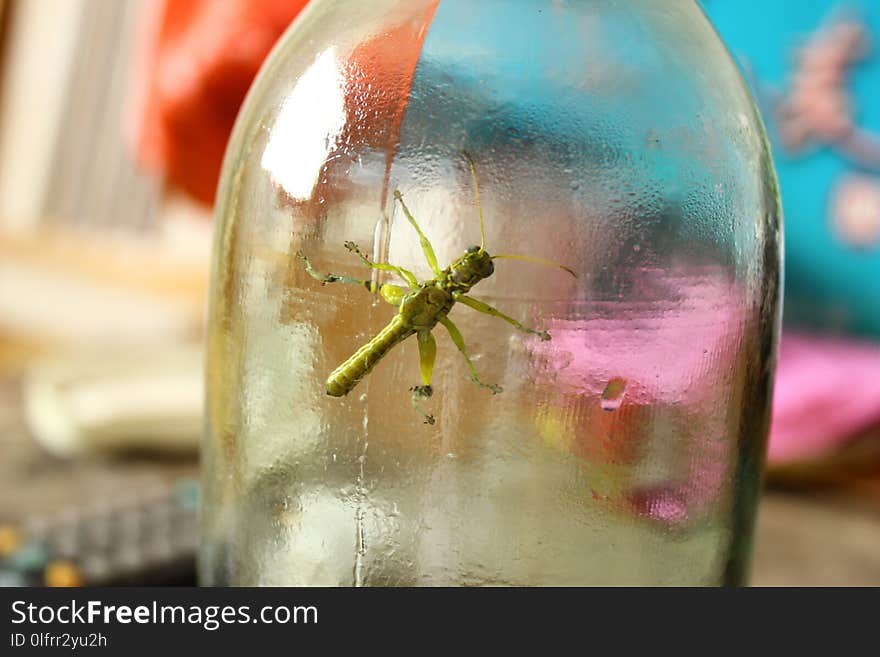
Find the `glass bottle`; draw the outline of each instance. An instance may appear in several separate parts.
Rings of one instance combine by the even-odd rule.
[[[314,0],[277,46],[248,96],[227,152],[218,203],[210,305],[200,577],[204,584],[279,585],[712,585],[744,582],[766,439],[780,300],[781,217],[775,176],[761,121],[739,72],[696,2],[640,0],[372,0],[361,2]],[[394,193],[399,190],[444,268],[482,239],[469,158],[478,179],[487,253],[544,258],[574,271],[516,259],[494,259],[494,274],[477,283],[470,294],[551,338],[547,341],[459,303],[450,311],[481,380],[504,388],[498,395],[473,383],[465,360],[439,323],[431,397],[419,400],[432,425],[413,407],[411,387],[422,385],[418,338],[401,341],[344,397],[325,392],[326,376],[390,322],[399,310],[366,288],[406,283],[389,271],[370,269],[344,245],[354,241],[371,260],[411,269],[420,282],[435,277]],[[364,285],[318,281],[306,271],[300,252],[320,271],[365,280]]]

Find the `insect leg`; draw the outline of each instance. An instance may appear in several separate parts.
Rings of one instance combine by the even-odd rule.
[[[365,265],[372,268],[395,273],[402,279],[412,288],[418,288],[418,282],[414,274],[406,269],[385,263],[375,263],[363,253],[356,243],[347,240],[344,245],[346,249],[358,256]]]
[[[478,311],[501,319],[507,322],[513,326],[518,330],[536,335],[543,341],[547,341],[551,339],[550,334],[546,331],[540,331],[529,328],[525,326],[516,320],[501,312],[488,304],[463,294],[455,293],[453,295],[456,301],[460,302]]]
[[[395,190],[394,195],[395,199],[399,202],[406,217],[418,234],[423,252],[430,267],[435,276],[440,276],[441,272],[432,245],[420,228],[418,224],[406,205],[399,190]]]
[[[447,330],[453,342],[464,357],[470,371],[470,376],[473,382],[480,386],[491,390],[493,394],[497,394],[503,391],[502,387],[495,384],[487,384],[480,381],[473,363],[467,352],[463,338],[459,330],[454,323],[445,316],[440,316],[439,321]]]
[[[419,349],[421,378],[424,385],[411,387],[413,408],[422,415],[426,424],[433,425],[435,421],[433,415],[426,413],[421,407],[420,402],[431,397],[433,393],[431,381],[436,352],[436,341],[429,331],[422,331],[417,334]]]
[[[378,285],[371,281],[367,281],[350,277],[328,273],[324,274],[314,270],[308,257],[300,250],[295,256],[304,261],[305,267],[308,274],[323,285],[331,283],[340,282],[357,285],[366,289],[372,293],[378,291],[385,301],[394,306],[399,306],[403,297],[407,291],[403,288],[397,285],[387,284]]]
[[[481,251],[485,250],[485,235],[483,215],[482,211],[478,179],[475,165],[470,155],[465,151],[462,152],[468,163],[472,178],[474,188],[479,220],[481,236],[481,242],[480,249]]]

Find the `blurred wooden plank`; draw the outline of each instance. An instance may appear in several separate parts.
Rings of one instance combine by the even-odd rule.
[[[203,222],[192,227],[189,236],[178,239],[175,234],[166,239],[160,234],[136,239],[100,235],[96,232],[50,231],[11,234],[0,232],[0,261],[15,263],[79,277],[97,284],[147,293],[203,304],[207,291],[211,233],[211,223]]]
[[[47,232],[25,235],[0,234],[0,367],[18,372],[30,356],[61,348],[98,343],[176,341],[198,339],[204,334],[205,300],[207,294],[211,227],[210,222],[200,221],[192,224],[193,228],[167,234],[162,232],[135,240],[97,236],[93,233]]]

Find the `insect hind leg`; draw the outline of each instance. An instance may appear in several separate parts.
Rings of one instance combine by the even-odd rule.
[[[420,331],[418,337],[421,376],[423,385],[411,387],[413,408],[424,418],[424,423],[430,425],[435,424],[435,418],[421,407],[421,402],[431,397],[433,393],[431,382],[436,353],[436,341],[429,331]]]
[[[433,393],[432,386],[428,385],[426,386],[415,386],[409,389],[412,393],[411,399],[414,410],[420,414],[424,418],[423,423],[429,425],[434,425],[436,421],[433,415],[425,411],[421,406],[421,402],[430,398]]]

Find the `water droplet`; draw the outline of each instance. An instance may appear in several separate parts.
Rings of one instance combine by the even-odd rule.
[[[572,180],[570,184],[570,188],[574,191],[579,189],[580,185],[580,182],[576,180]]]
[[[362,393],[359,398],[359,401],[363,402],[366,401],[367,397],[367,395],[366,393]]]
[[[606,386],[601,396],[600,405],[603,410],[608,411],[615,411],[621,406],[624,397],[626,385],[626,380],[620,377],[615,377],[610,380]]]

